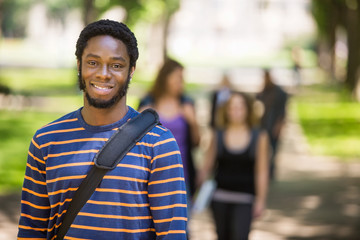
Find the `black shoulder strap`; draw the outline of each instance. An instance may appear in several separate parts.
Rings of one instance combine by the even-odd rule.
[[[62,240],[66,234],[72,223],[79,212],[91,196],[102,180],[105,174],[116,167],[121,160],[134,145],[149,131],[156,125],[159,124],[159,118],[156,112],[151,109],[147,109],[124,124],[115,132],[96,155],[94,159],[95,164],[90,170],[86,177],[82,182],[73,197],[66,212],[62,223],[59,228],[56,238],[56,240]]]

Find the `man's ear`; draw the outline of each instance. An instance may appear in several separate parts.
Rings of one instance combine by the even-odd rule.
[[[134,74],[136,67],[134,66],[130,68],[130,78],[132,78]]]
[[[80,60],[77,60],[77,68],[78,74],[80,71],[81,65]]]

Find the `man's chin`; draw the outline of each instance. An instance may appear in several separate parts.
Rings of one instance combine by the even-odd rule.
[[[89,105],[95,108],[102,109],[106,109],[110,108],[120,101],[121,97],[118,95],[113,97],[112,99],[108,100],[99,99],[93,98],[87,93],[86,94],[86,98]]]

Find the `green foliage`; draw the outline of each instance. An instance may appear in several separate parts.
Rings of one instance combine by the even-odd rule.
[[[318,31],[320,35],[326,35],[327,33],[329,20],[328,22],[329,17],[330,19],[331,6],[332,2],[327,0],[321,1],[317,0],[313,0],[311,6],[312,6],[311,10],[318,28]]]
[[[137,4],[132,3],[130,6],[128,3],[134,1],[129,1],[123,0],[120,4],[128,11],[127,23],[131,26],[139,22],[140,19],[146,22],[157,22],[161,20],[161,18],[168,17],[178,10],[180,0],[141,0],[135,1]]]
[[[179,7],[179,0],[94,0],[94,6],[99,15],[116,6],[120,6],[124,8],[127,12],[127,16],[125,21],[127,25],[132,26],[140,21],[140,20],[148,22],[155,22],[159,21],[162,16],[166,15],[170,15],[174,13]]]
[[[345,24],[343,21],[341,14],[345,13],[344,9],[351,8],[351,4],[348,2],[355,2],[357,1],[331,0],[313,0],[311,3],[311,11],[315,21],[317,25],[319,35],[327,39],[331,31],[330,31],[332,27],[337,27],[334,25],[341,25]]]
[[[78,0],[46,0],[45,3],[47,7],[49,14],[48,12],[48,17],[59,20],[63,23],[64,23],[66,16],[66,15],[71,9],[80,7],[80,1]]]
[[[125,22],[130,26],[137,22],[139,19],[144,8],[141,0],[95,0],[94,3],[94,7],[98,15],[99,16],[107,11],[113,7],[118,6],[120,6],[126,10],[127,14],[127,16]]]
[[[8,37],[24,37],[26,28],[28,14],[28,10],[30,6],[34,3],[34,0],[2,0],[2,6],[0,6],[0,11],[1,20],[0,18],[1,30],[3,36]]]
[[[347,91],[337,86],[312,86],[303,90],[302,94],[294,99],[294,101],[301,125],[308,140],[311,149],[315,154],[336,156],[344,159],[360,157],[360,138],[358,137],[360,132],[360,103],[351,100]]]

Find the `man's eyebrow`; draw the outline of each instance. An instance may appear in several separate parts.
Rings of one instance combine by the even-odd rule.
[[[100,56],[93,54],[90,53],[86,55],[87,59],[89,57],[97,58],[100,58]]]
[[[110,59],[115,60],[126,62],[126,59],[122,57],[113,57]],[[95,58],[101,58],[100,56],[90,53],[85,56],[88,58],[90,57]]]
[[[113,57],[111,59],[125,62],[127,61],[122,57]]]

